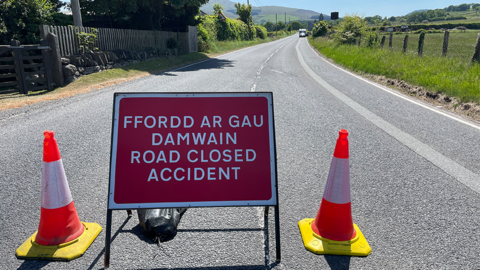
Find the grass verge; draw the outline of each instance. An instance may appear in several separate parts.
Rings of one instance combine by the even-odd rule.
[[[0,93],[0,111],[3,110],[18,108],[36,103],[64,98],[114,85],[171,69],[211,58],[221,54],[247,47],[276,40],[287,36],[286,34],[261,40],[257,39],[250,41],[225,41],[213,43],[211,52],[207,53],[193,53],[171,58],[165,58],[151,59],[122,67],[109,70],[80,77],[78,80],[64,87],[58,88],[50,92],[46,91],[39,91],[31,92],[27,95],[23,95],[15,92]]]
[[[411,84],[421,86],[433,91],[443,93],[451,97],[455,97],[459,98],[461,102],[471,102],[480,103],[480,65],[462,61],[457,58],[448,58],[432,56],[426,56],[420,57],[414,54],[406,54],[388,49],[372,48],[353,46],[335,44],[332,40],[320,37],[315,39],[309,38],[311,45],[327,57],[344,66],[357,72],[373,74],[401,80]]]

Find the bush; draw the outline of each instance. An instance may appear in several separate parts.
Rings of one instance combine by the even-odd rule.
[[[357,38],[361,36],[366,32],[367,26],[367,22],[361,17],[357,15],[349,15],[347,14],[339,24],[336,29],[336,33],[334,35],[334,40],[342,44],[355,44]]]
[[[266,39],[268,34],[267,35],[267,30],[264,26],[258,25],[253,26],[255,27],[256,32],[256,36],[261,39]]]
[[[314,26],[312,30],[313,37],[325,36],[328,31],[328,24],[324,21],[318,21]]]
[[[210,51],[211,47],[209,43],[204,41],[203,39],[198,39],[198,51],[201,52],[206,52]]]
[[[203,26],[204,25],[200,24],[197,27],[197,36],[202,38],[203,41],[208,42],[210,38],[207,31]]]
[[[374,47],[379,44],[379,36],[377,32],[366,32],[365,35],[365,46],[370,47]]]
[[[251,31],[245,23],[239,20],[235,20],[227,18],[225,21],[216,20],[217,40],[221,41],[228,40],[250,40],[249,35]]]

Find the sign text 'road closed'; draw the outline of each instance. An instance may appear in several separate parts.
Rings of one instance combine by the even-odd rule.
[[[272,205],[276,204],[276,179],[272,98],[271,93],[243,93],[167,94],[163,93],[135,94],[127,94],[117,93],[115,99],[110,185],[109,208],[139,208],[189,206]]]

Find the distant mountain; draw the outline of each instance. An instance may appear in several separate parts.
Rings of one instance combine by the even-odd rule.
[[[305,21],[309,21],[318,20],[320,13],[310,10],[291,8],[284,7],[278,6],[253,6],[252,11],[252,15],[253,19],[256,24],[262,24],[269,21],[275,23],[276,20],[284,22],[286,17],[286,21],[294,21],[298,20]],[[213,15],[213,5],[217,3],[224,7],[224,15],[229,18],[234,19],[238,18],[238,14],[235,14],[236,10],[234,4],[236,3],[228,0],[212,0],[199,8],[207,14]],[[324,14],[324,20],[330,20],[330,16]]]
[[[411,12],[405,15],[411,15],[413,13],[418,12],[427,11],[430,9],[423,9],[419,10],[416,10]]]

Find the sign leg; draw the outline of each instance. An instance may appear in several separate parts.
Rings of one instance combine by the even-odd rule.
[[[279,210],[279,205],[275,206],[275,225],[276,243],[276,262],[280,262],[281,261],[280,236],[280,229]]]
[[[111,233],[112,210],[107,210],[107,221],[105,246],[104,263],[104,268],[109,268],[110,260],[110,251]]]

